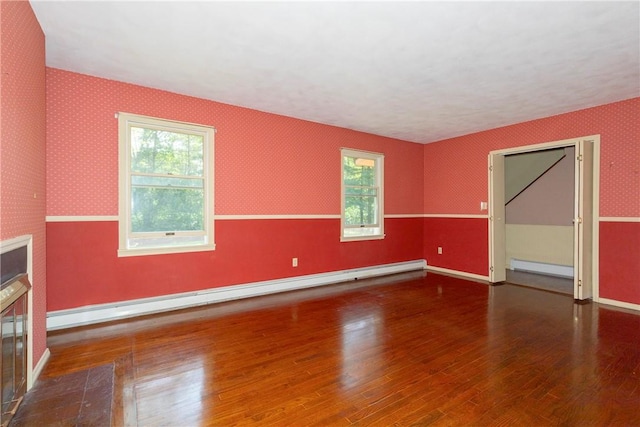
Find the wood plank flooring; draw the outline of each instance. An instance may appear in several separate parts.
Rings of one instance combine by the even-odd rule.
[[[107,426],[111,424],[114,369],[114,363],[55,377],[39,379],[21,403],[17,412],[10,422],[8,427],[18,427],[41,426],[52,422],[61,426]]]
[[[573,279],[555,276],[533,273],[525,271],[515,271],[508,269],[506,271],[506,282],[510,284],[517,285],[526,286],[538,289],[570,295],[574,295],[574,286]]]
[[[596,304],[575,305],[571,296],[510,285],[492,286],[431,273],[417,272],[242,300],[111,323],[50,333],[48,343],[52,355],[41,376],[53,377],[115,361],[115,424],[129,426],[222,426],[243,425],[288,426],[523,425],[566,425],[595,426],[640,425],[640,315],[636,312],[610,308]]]

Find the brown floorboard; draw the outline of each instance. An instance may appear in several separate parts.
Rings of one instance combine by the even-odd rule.
[[[595,304],[575,305],[571,296],[511,285],[492,286],[442,275],[418,272],[241,300],[105,324],[52,332],[47,339],[52,354],[41,378],[54,377],[109,363],[115,363],[114,425],[131,426],[221,426],[257,424],[266,426],[519,425],[603,425],[640,425],[640,313]],[[49,423],[57,423],[53,412]]]
[[[574,289],[573,279],[569,278],[533,273],[525,271],[512,270],[506,269],[506,282],[511,284],[525,286],[548,291],[570,295],[574,294]]]
[[[31,390],[26,394],[15,415],[9,423],[9,427],[22,427],[52,425],[63,427],[86,426],[108,426],[112,424],[112,412],[114,381],[114,364],[101,366],[53,377],[39,379]]]

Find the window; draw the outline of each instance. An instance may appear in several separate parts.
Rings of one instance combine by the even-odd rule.
[[[211,250],[215,248],[213,237],[213,172],[214,128],[170,121],[124,113],[118,113],[119,131],[119,256],[126,256]]]
[[[341,241],[376,239],[384,239],[383,208],[384,203],[383,194],[383,167],[384,155],[347,149],[341,149],[342,168]]]

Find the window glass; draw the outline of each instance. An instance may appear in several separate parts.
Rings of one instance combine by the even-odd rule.
[[[349,240],[379,238],[384,237],[383,233],[382,194],[382,178],[383,156],[380,154],[361,152],[354,150],[342,149],[342,211],[341,215],[342,229],[342,240]]]
[[[120,137],[120,255],[129,255],[213,249],[212,199],[213,139],[213,128],[119,113]]]

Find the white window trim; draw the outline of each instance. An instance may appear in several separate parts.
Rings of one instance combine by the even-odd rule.
[[[346,242],[355,241],[380,240],[385,238],[384,225],[384,154],[346,148],[341,148],[340,162],[341,178],[341,213],[340,242]],[[376,173],[377,185],[379,189],[378,200],[378,215],[380,232],[374,235],[352,236],[345,236],[346,221],[345,214],[346,197],[344,179],[344,166],[343,161],[344,156],[361,158],[375,160],[377,169]]]
[[[119,134],[119,240],[118,257],[210,251],[215,249],[214,232],[214,214],[213,210],[214,202],[214,142],[215,128],[197,124],[180,122],[121,112],[116,114],[118,120]],[[208,244],[187,246],[174,246],[150,248],[132,249],[127,247],[128,231],[130,224],[131,196],[130,173],[130,129],[131,125],[152,128],[169,129],[182,132],[200,134],[204,136],[204,183],[205,187],[204,214],[204,226]]]

